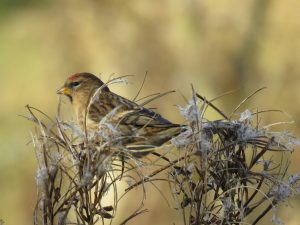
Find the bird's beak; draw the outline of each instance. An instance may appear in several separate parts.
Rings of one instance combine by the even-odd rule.
[[[60,95],[62,94],[68,96],[72,95],[71,94],[70,91],[71,90],[65,87],[63,87],[59,89],[56,93]]]

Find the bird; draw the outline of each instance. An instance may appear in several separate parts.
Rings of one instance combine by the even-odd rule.
[[[57,94],[67,96],[71,103],[74,109],[78,124],[82,131],[89,133],[96,133],[100,130],[104,120],[117,131],[122,144],[127,150],[138,153],[146,152],[150,152],[157,147],[161,146],[185,130],[185,127],[179,124],[173,123],[166,119],[161,115],[148,108],[139,105],[135,102],[121,96],[113,92],[109,89],[108,85],[103,82],[96,76],[87,72],[82,72],[71,75],[67,78],[63,86],[57,91]]]

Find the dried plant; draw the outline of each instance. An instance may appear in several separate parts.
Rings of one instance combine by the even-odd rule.
[[[292,153],[294,147],[299,142],[289,133],[271,131],[270,126],[263,126],[259,124],[260,114],[265,112],[252,112],[248,110],[238,114],[239,108],[251,95],[234,110],[231,116],[227,116],[211,102],[193,91],[193,97],[186,107],[179,107],[180,111],[186,120],[186,130],[162,148],[151,152],[154,157],[141,157],[127,150],[120,143],[117,131],[103,119],[99,133],[93,135],[83,134],[75,123],[62,120],[58,112],[57,118],[53,120],[40,110],[27,106],[29,113],[28,119],[34,122],[37,126],[32,138],[35,149],[38,166],[36,178],[38,193],[38,198],[34,215],[34,224],[40,225],[67,224],[107,224],[112,223],[117,212],[119,202],[128,192],[135,191],[139,186],[143,187],[148,182],[152,183],[166,181],[170,183],[170,191],[178,204],[173,206],[183,215],[183,224],[257,224],[272,208],[275,213],[272,222],[280,225],[280,219],[276,217],[276,209],[278,205],[299,192],[297,187],[300,175],[288,176],[287,172],[289,164],[288,155]],[[205,120],[205,113],[208,107],[213,108],[222,116],[222,120],[211,121]],[[120,224],[124,224],[147,210],[143,208],[143,198],[140,205],[136,206],[137,210],[133,213],[128,215]],[[103,201],[108,192],[113,193],[114,199],[112,204],[104,206]],[[122,180],[130,180],[127,190],[119,190],[118,183]],[[142,168],[152,168],[151,172]],[[233,117],[239,114],[239,118]]]

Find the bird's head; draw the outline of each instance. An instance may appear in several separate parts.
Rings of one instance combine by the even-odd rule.
[[[84,73],[77,73],[68,77],[64,84],[62,88],[60,88],[57,92],[57,94],[61,94],[67,96],[70,100],[72,102],[78,98],[89,98],[92,93],[97,89],[101,87],[103,87],[102,91],[109,91],[108,87],[107,86],[103,86],[104,84],[99,78],[94,75],[90,73]]]

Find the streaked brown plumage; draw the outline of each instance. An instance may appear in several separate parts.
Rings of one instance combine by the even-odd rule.
[[[92,74],[88,73],[79,73],[69,77],[62,88],[56,93],[66,95],[70,100],[75,110],[79,124],[82,130],[87,130],[87,132],[96,132],[99,128],[99,124],[103,118],[109,117],[108,122],[111,124],[120,132],[123,139],[122,143],[130,150],[136,150],[136,151],[153,148],[161,145],[180,133],[184,128],[177,124],[172,123],[153,111],[140,106],[134,102],[120,96],[110,91],[109,89],[99,78]],[[93,96],[93,101],[90,100]]]

